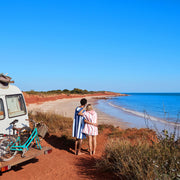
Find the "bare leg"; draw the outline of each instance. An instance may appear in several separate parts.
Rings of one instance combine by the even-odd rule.
[[[96,150],[96,136],[92,136],[93,142],[93,156],[95,154]]]
[[[92,154],[92,136],[89,136],[89,150],[91,156]]]
[[[75,155],[79,154],[78,153],[77,148],[78,150],[77,146],[78,148],[78,139],[76,139],[75,142]]]
[[[78,155],[82,154],[81,151],[82,139],[78,139],[78,154],[77,152]]]

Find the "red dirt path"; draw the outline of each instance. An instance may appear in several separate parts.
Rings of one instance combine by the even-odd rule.
[[[53,138],[54,142],[47,143],[47,142],[43,140],[42,145],[52,147],[53,150],[51,154],[46,155],[42,155],[33,160],[29,161],[25,163],[20,166],[15,167],[9,171],[4,173],[0,177],[0,179],[7,180],[27,179],[34,180],[34,179],[39,180],[45,179],[47,180],[58,179],[67,180],[71,179],[75,180],[82,179],[109,179],[107,175],[97,174],[96,170],[94,167],[96,161],[101,155],[105,145],[107,138],[108,130],[105,130],[102,134],[98,136],[97,141],[98,146],[97,147],[97,155],[93,156],[89,156],[88,152],[84,151],[85,154],[79,156],[73,155],[71,147],[64,146],[61,138],[54,136]],[[87,144],[83,144],[82,148],[87,148]]]

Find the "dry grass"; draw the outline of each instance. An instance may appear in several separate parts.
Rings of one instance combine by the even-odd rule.
[[[29,114],[29,118],[34,120],[37,122],[43,122],[48,128],[49,137],[53,142],[53,136],[55,140],[55,136],[57,140],[57,138],[60,138],[68,147],[69,141],[72,145],[72,142],[74,142],[74,138],[72,136],[72,131],[73,119],[71,118],[66,117],[53,113],[40,112],[36,112],[34,113],[30,112]],[[87,145],[88,143],[88,138],[87,138],[83,140],[83,143]],[[49,141],[47,138],[45,139],[48,141]]]
[[[136,138],[135,134],[129,138],[122,139],[122,133],[118,134],[120,138],[111,138],[108,143],[103,156],[97,163],[96,165],[99,170],[109,172],[116,176],[120,179],[126,180],[133,179],[143,180],[150,179],[163,179],[161,180],[168,179],[166,180],[175,179],[180,179],[180,150],[172,137],[166,136],[166,138],[162,138],[156,143],[149,143],[149,141],[138,138],[140,132],[137,131],[137,138],[135,145],[131,139],[134,135],[134,139]],[[126,131],[122,132],[125,133]]]
[[[112,132],[115,132],[117,128],[116,129],[113,125],[105,124],[101,124],[99,125],[98,126],[98,132],[100,133],[104,131],[104,129],[108,129]]]
[[[131,141],[132,142],[137,142],[138,140],[142,141],[146,141],[150,143],[151,144],[158,141],[158,139],[155,131],[151,129],[145,128],[138,129],[136,128],[130,128],[120,131],[118,130],[120,129],[115,128],[109,135],[109,137],[115,139],[115,138],[122,139],[122,140],[127,139]]]
[[[34,113],[29,113],[29,118],[33,119],[37,122],[42,122],[46,124],[48,128],[49,133],[54,134],[62,135],[71,136],[72,132],[72,126],[73,122],[72,118],[63,117],[63,116],[52,113],[49,113],[38,112]]]

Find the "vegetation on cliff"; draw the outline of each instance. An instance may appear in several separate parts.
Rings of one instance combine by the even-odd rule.
[[[131,129],[129,129],[118,133],[116,131],[111,137],[107,145],[103,156],[96,164],[97,168],[102,171],[111,173],[119,179],[127,180],[132,179],[142,180],[147,179],[157,179],[162,180],[166,179],[169,180],[173,179],[176,180],[180,179],[180,147],[179,140],[175,140],[173,135],[164,134],[165,130],[160,137],[153,136],[150,142],[147,137],[151,134],[152,135],[152,130],[145,131],[137,130],[130,134]],[[125,138],[122,138],[123,134],[125,135]]]
[[[84,90],[82,89],[75,88],[72,90],[65,89],[63,90],[58,90],[42,91],[36,91],[32,90],[30,91],[26,91],[27,94],[39,95],[42,94],[48,95],[57,94],[90,94],[99,93],[103,93],[106,91],[89,91],[85,89]]]

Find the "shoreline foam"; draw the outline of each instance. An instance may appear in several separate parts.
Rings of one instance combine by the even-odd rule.
[[[135,116],[137,116],[143,118],[147,118],[153,121],[161,122],[162,123],[169,124],[171,125],[180,127],[180,123],[178,123],[167,121],[163,119],[153,116],[150,115],[146,113],[145,114],[140,112],[128,109],[121,106],[116,105],[109,102],[108,104],[113,107],[118,108],[127,113],[129,113]]]

